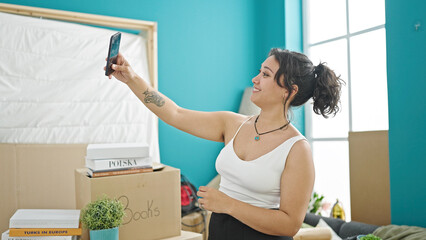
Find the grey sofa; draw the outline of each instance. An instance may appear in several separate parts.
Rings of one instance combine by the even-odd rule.
[[[340,219],[338,219],[316,215],[309,213],[307,213],[303,222],[312,226],[316,226],[321,218],[343,239],[350,240],[355,240],[357,235],[366,235],[374,232],[379,226],[368,224],[357,222],[356,221],[346,222]]]

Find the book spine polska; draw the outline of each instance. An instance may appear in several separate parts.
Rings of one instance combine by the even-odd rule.
[[[12,237],[27,237],[46,236],[68,236],[81,235],[82,233],[82,229],[80,228],[10,228],[9,231],[9,236]]]
[[[88,172],[90,177],[94,178],[101,177],[110,176],[114,176],[130,174],[144,173],[149,172],[153,172],[153,168],[151,167],[147,168],[136,168],[123,170],[115,171],[108,171],[94,172],[89,169]]]
[[[136,158],[104,159],[87,159],[86,157],[86,167],[87,167],[95,171],[113,170],[117,170],[126,168],[143,167],[152,167],[153,162],[151,158],[147,157],[149,158]]]

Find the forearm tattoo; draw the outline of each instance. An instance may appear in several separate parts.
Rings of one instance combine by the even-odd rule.
[[[143,93],[145,96],[144,102],[147,103],[154,103],[156,106],[161,107],[165,104],[165,101],[157,92],[153,91],[149,91],[148,89]]]

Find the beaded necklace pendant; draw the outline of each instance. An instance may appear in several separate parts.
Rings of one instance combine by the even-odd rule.
[[[254,137],[254,140],[259,141],[260,140],[260,136],[258,135]]]

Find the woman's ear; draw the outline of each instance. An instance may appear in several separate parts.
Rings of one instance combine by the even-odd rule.
[[[290,97],[293,97],[296,93],[297,95],[298,90],[298,86],[294,84],[292,86],[292,93]],[[283,93],[283,97],[285,98],[289,92],[288,90],[284,88],[283,91],[284,91]]]
[[[293,84],[292,86],[293,90],[292,95],[291,97],[295,96],[297,94],[298,90],[298,85]]]
[[[293,99],[296,95],[298,92],[298,86],[294,84],[292,86],[292,90],[291,94],[289,98],[289,100],[293,100]]]

